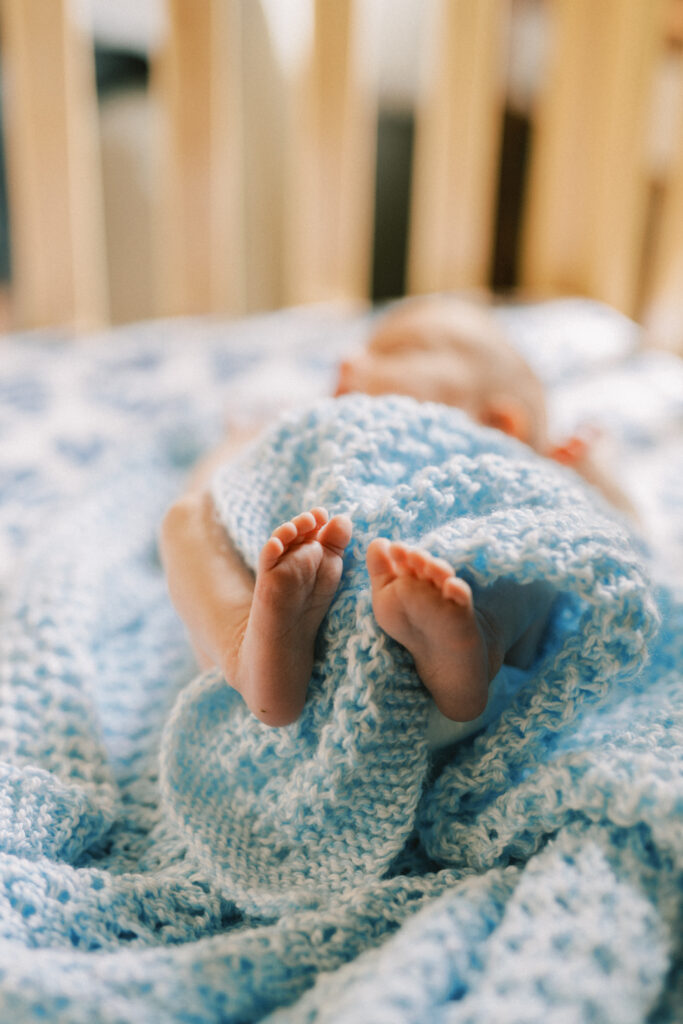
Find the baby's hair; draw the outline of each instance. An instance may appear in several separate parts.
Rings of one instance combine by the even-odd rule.
[[[398,352],[402,349],[446,350],[462,351],[464,347],[474,355],[480,365],[482,390],[488,395],[513,397],[526,410],[529,427],[528,443],[537,450],[544,452],[547,447],[545,395],[542,384],[525,359],[510,342],[488,307],[481,302],[461,299],[454,296],[421,296],[403,300],[392,307],[378,324],[368,347],[376,353]]]

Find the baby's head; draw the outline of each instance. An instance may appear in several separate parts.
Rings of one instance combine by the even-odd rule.
[[[337,394],[359,391],[372,395],[395,393],[462,408],[477,422],[500,429],[544,453],[547,445],[545,400],[541,384],[521,355],[509,344],[493,316],[482,306],[454,298],[430,297],[406,300],[381,319],[363,351],[340,366]]]

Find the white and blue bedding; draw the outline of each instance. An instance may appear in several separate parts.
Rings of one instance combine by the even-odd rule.
[[[588,421],[609,431],[626,490],[639,510],[649,548],[646,554],[577,498],[555,537],[545,566],[562,567],[561,549],[589,554],[600,537],[603,577],[577,558],[563,580],[578,597],[559,612],[536,674],[509,692],[509,705],[477,735],[431,759],[419,734],[428,703],[410,669],[377,631],[366,630],[378,671],[363,693],[359,640],[336,703],[320,677],[301,723],[276,733],[250,720],[215,672],[198,677],[186,640],[167,598],[156,551],[158,521],[197,456],[221,436],[224,425],[304,403],[329,390],[335,359],[367,333],[369,320],[324,310],[293,311],[237,323],[178,321],[136,326],[78,342],[41,335],[3,340],[0,361],[0,1019],[19,1021],[374,1021],[675,1023],[683,1014],[683,369],[672,356],[638,352],[634,326],[601,307],[577,302],[500,310],[499,314],[551,389],[551,424],[558,435]],[[476,581],[485,582],[486,543],[470,563]],[[353,793],[364,763],[380,752],[385,759]],[[244,806],[270,809],[246,825]],[[294,770],[303,743],[308,753],[304,771]],[[353,604],[370,621],[361,595]]]

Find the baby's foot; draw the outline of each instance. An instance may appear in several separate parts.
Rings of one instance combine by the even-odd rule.
[[[382,629],[407,649],[413,657],[419,677],[433,697],[438,708],[446,717],[458,721],[469,721],[480,715],[486,705],[489,683],[502,664],[500,644],[492,624],[475,610],[471,590],[467,583],[456,576],[447,562],[401,543],[379,538],[372,541],[367,550],[367,566],[371,582],[374,615]]]
[[[342,514],[329,519],[325,509],[316,508],[278,526],[260,552],[253,597],[235,667],[233,684],[242,694],[249,708],[265,723],[276,726],[288,724],[296,720],[302,710],[313,666],[316,634],[338,587],[342,571],[342,556],[351,536],[351,521]]]

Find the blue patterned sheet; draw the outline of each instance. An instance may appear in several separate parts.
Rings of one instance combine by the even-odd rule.
[[[220,438],[228,425],[260,420],[329,392],[337,358],[363,340],[373,318],[328,308],[294,310],[233,323],[210,320],[153,322],[77,341],[41,334],[2,340],[0,352],[0,1021],[292,1021],[594,1022],[673,1024],[683,1018],[683,365],[671,355],[638,351],[638,333],[631,323],[596,304],[573,301],[503,308],[497,313],[549,387],[552,428],[559,437],[589,423],[606,431],[625,487],[641,518],[663,623],[645,669],[616,676],[611,696],[593,713],[591,703],[551,741],[524,748],[528,720],[521,712],[500,729],[502,759],[497,767],[483,736],[462,744],[420,808],[415,831],[383,876],[356,880],[351,891],[275,909],[240,904],[161,808],[159,785],[159,751],[197,682],[192,655],[166,595],[156,549],[157,523],[197,457]],[[504,762],[516,767],[504,792],[485,786],[475,800],[473,780],[499,780]],[[458,810],[446,827],[435,811],[441,801]]]

